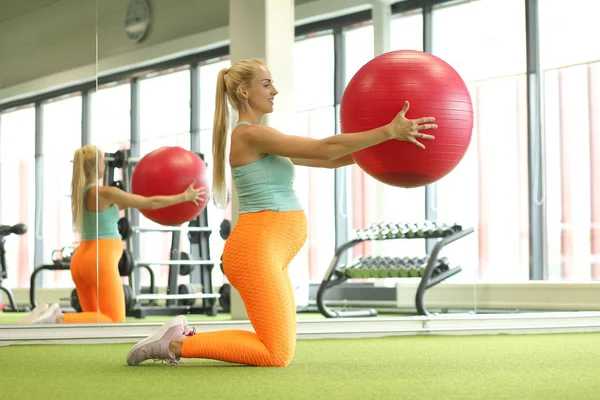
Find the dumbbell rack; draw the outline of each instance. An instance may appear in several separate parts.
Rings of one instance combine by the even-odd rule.
[[[206,207],[201,214],[189,223],[187,227],[161,227],[157,228],[129,227],[132,235],[126,239],[127,249],[133,254],[133,243],[132,236],[143,233],[160,232],[168,232],[172,234],[170,259],[161,261],[133,259],[132,271],[128,276],[131,289],[131,300],[128,304],[127,315],[142,319],[147,315],[176,315],[188,313],[204,313],[211,316],[217,315],[216,301],[221,295],[212,292],[212,269],[215,265],[219,265],[221,261],[211,261],[209,253],[209,237],[212,231],[207,225],[207,212]],[[121,151],[105,154],[105,161],[107,165],[105,172],[105,180],[106,184],[119,187],[126,191],[129,187],[129,178],[133,165],[140,160],[130,157],[129,151]],[[169,266],[169,274],[166,294],[158,294],[154,283],[154,275],[150,265]],[[178,276],[185,267],[187,273],[196,277],[202,287],[202,293],[196,293],[192,285],[178,284]],[[148,293],[144,293],[139,281],[139,268],[144,268],[149,272],[151,282]],[[180,251],[180,235],[186,230],[190,239],[191,255]],[[122,168],[123,174],[123,182],[114,182],[114,172],[115,168]],[[154,303],[155,300],[166,300],[165,306],[159,306]],[[131,221],[132,210],[128,208],[126,220]],[[195,299],[202,299],[202,306],[194,306]],[[204,160],[203,154],[198,155]],[[145,300],[149,304],[142,304]]]
[[[317,306],[321,314],[328,318],[351,317],[363,317],[374,316],[378,314],[376,309],[353,310],[333,310],[325,304],[325,293],[330,289],[348,280],[344,271],[348,266],[339,264],[343,254],[355,246],[366,241],[393,240],[407,239],[411,240],[420,239],[435,239],[437,242],[428,256],[427,264],[422,274],[415,298],[416,311],[420,315],[430,315],[424,303],[424,295],[426,290],[457,274],[463,269],[459,265],[433,276],[434,271],[441,250],[446,246],[474,232],[472,227],[464,229],[457,224],[455,230],[429,236],[393,237],[382,235],[360,236],[361,229],[355,232],[357,237],[343,244],[337,248],[318,290],[316,298]],[[424,221],[424,223],[432,223],[432,221]]]
[[[169,265],[169,275],[166,295],[155,293],[140,293],[134,290],[133,295],[133,301],[137,304],[128,311],[128,315],[142,318],[146,315],[177,315],[183,313],[203,313],[212,316],[217,315],[216,301],[221,295],[212,292],[212,268],[220,263],[220,261],[204,260],[198,255],[203,253],[199,248],[201,243],[191,243],[192,250],[191,255],[179,251],[180,237],[181,232],[188,230],[189,234],[199,233],[203,236],[211,233],[210,228],[193,226],[197,224],[193,220],[188,227],[174,228],[133,228],[133,233],[163,232],[167,231],[172,233],[170,260],[165,261],[143,260],[134,260],[135,268],[145,267],[151,272],[150,265]],[[181,284],[177,283],[179,275],[190,275],[195,268],[199,268],[200,280],[203,291],[202,293],[196,293],[192,285]],[[142,300],[152,300],[166,299],[166,306],[146,305],[141,305]],[[195,299],[202,299],[202,307],[194,307],[193,304]],[[182,273],[185,268],[186,272]]]

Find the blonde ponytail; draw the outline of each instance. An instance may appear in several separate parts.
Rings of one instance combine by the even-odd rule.
[[[83,193],[82,193],[85,183],[84,158],[84,151],[82,148],[75,151],[73,162],[73,168],[71,188],[71,203],[73,227],[76,232],[80,232],[82,221]]]
[[[213,176],[212,195],[215,205],[220,208],[225,208],[227,204],[227,192],[225,174],[225,160],[229,119],[229,113],[227,103],[226,83],[225,80],[228,69],[226,68],[219,71],[217,80],[215,108],[213,130]]]
[[[87,180],[92,180],[96,181],[96,175],[100,170],[99,165],[104,162],[103,156],[99,151],[97,147],[93,145],[87,145],[75,151],[73,161],[73,166],[71,188],[71,201],[72,219],[73,227],[76,232],[81,232],[83,215],[83,190]]]
[[[225,173],[225,160],[228,136],[229,118],[229,114],[228,103],[232,105],[233,109],[239,113],[243,108],[241,101],[238,95],[240,86],[244,85],[249,89],[252,85],[252,81],[258,68],[265,65],[261,59],[247,59],[235,62],[231,67],[220,70],[217,78],[215,110],[213,128],[213,174],[212,193],[213,201],[217,207],[224,209],[227,205],[228,201]]]

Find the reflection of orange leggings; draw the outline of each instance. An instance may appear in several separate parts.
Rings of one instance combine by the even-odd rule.
[[[261,212],[241,214],[235,227],[226,241],[223,257],[224,272],[232,286],[237,289],[244,303],[249,318],[256,333],[243,330],[231,330],[199,333],[184,339],[182,347],[182,358],[206,358],[229,362],[259,366],[285,366],[290,363],[295,352],[296,338],[296,312],[293,289],[288,273],[288,265],[302,247],[307,237],[307,226],[304,211],[287,211],[283,212],[263,211]]]
[[[123,288],[118,269],[118,264],[123,252],[122,239],[100,239],[81,242],[72,256],[70,267],[72,278],[75,284],[82,312],[76,313],[65,313],[64,323],[124,322],[126,314]],[[98,269],[96,272],[96,262],[98,262]]]

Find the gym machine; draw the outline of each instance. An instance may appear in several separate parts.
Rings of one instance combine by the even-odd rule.
[[[7,270],[5,243],[5,237],[6,237],[12,234],[21,235],[27,232],[27,228],[25,224],[20,223],[15,225],[0,225],[0,293],[4,292],[8,298],[10,308],[5,308],[4,311],[20,312],[29,311],[27,308],[18,308],[14,295],[10,289],[3,286],[2,281],[8,277]]]
[[[369,228],[356,230],[355,237],[337,248],[317,292],[316,300],[318,309],[321,314],[328,318],[349,317],[362,317],[375,316],[379,313],[374,309],[356,310],[333,310],[327,306],[324,299],[327,290],[350,279],[376,278],[420,278],[420,282],[416,293],[415,302],[417,313],[421,315],[430,315],[423,301],[426,290],[457,274],[462,270],[460,266],[451,267],[449,260],[445,257],[439,258],[439,254],[442,248],[474,232],[473,228],[464,229],[460,224],[448,224],[425,220],[417,223],[396,223],[392,222],[372,224]],[[433,239],[437,241],[430,253],[424,257],[359,257],[347,265],[341,265],[342,255],[353,247],[365,241],[388,240],[398,239]]]
[[[127,259],[123,264],[122,276],[128,276],[131,290],[131,300],[127,305],[127,315],[142,318],[148,315],[178,315],[184,313],[203,313],[210,316],[217,315],[216,300],[220,298],[220,293],[213,293],[212,278],[212,270],[215,265],[220,265],[221,261],[210,260],[209,238],[212,231],[207,225],[207,212],[206,207],[200,215],[188,223],[186,227],[170,227],[146,228],[138,226],[131,226],[132,214],[138,210],[126,209],[126,216],[119,221],[119,228],[126,245]],[[105,170],[104,183],[128,191],[132,171],[139,158],[131,157],[129,151],[121,150],[114,153],[105,154]],[[167,232],[171,234],[170,260],[156,260],[135,259],[134,236],[153,232]],[[154,265],[159,266],[169,266],[168,286],[166,294],[159,294],[156,289],[154,274],[150,267]],[[150,275],[150,287],[142,288],[139,282],[139,268],[146,269]],[[181,237],[182,232],[186,232],[190,245],[190,254],[180,251]],[[190,284],[178,284],[178,277],[190,275]],[[122,180],[115,180],[116,169],[122,169]],[[198,294],[195,289],[194,284],[199,284],[203,290]],[[163,306],[156,305],[156,300],[166,300]],[[201,300],[201,305],[195,305],[197,300]],[[203,154],[197,153],[203,160]]]

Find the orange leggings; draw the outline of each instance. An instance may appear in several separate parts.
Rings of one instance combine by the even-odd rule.
[[[70,267],[72,278],[75,284],[82,312],[76,313],[64,313],[64,323],[124,322],[126,315],[123,287],[118,269],[118,264],[123,252],[122,239],[99,239],[82,242],[75,251],[72,256]],[[98,256],[98,267],[96,272],[97,254]]]
[[[224,272],[230,282],[239,292],[255,332],[240,330],[231,330],[199,333],[184,339],[181,354],[183,358],[203,358],[256,366],[287,366],[294,356],[296,343],[296,310],[293,289],[288,273],[288,265],[303,246],[307,236],[307,225],[304,211],[289,211],[283,212],[263,211],[261,212],[241,214],[235,227],[226,241],[223,257]]]

